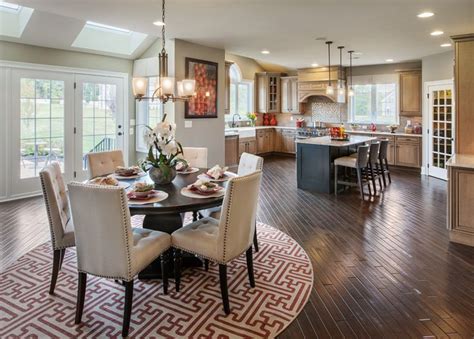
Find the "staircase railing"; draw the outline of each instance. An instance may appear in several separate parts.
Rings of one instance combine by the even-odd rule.
[[[94,146],[88,153],[93,153],[98,152],[109,151],[115,149],[115,139],[113,138],[108,137],[104,137],[101,141]],[[87,168],[87,158],[85,154],[83,157],[83,168]]]

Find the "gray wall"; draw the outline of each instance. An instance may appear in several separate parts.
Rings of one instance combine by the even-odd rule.
[[[176,79],[181,79],[185,78],[185,58],[189,57],[218,63],[218,117],[210,119],[189,119],[192,123],[192,128],[185,128],[184,109],[184,103],[180,102],[176,102],[174,108],[174,119],[177,126],[176,136],[183,146],[198,147],[208,147],[208,163],[210,167],[216,164],[223,165],[225,160],[224,114],[225,88],[225,50],[207,47],[180,40],[175,40],[175,59],[175,75]]]
[[[125,117],[131,119],[135,119],[135,101],[133,97],[131,86],[131,80],[133,65],[133,61],[131,60],[107,56],[49,48],[10,42],[0,41],[0,60],[59,66],[68,67],[92,69],[126,73],[130,75],[129,88],[129,106],[127,111]],[[129,159],[130,163],[134,163],[136,158],[135,151],[135,135],[129,137]]]
[[[440,80],[453,79],[454,75],[453,71],[454,63],[454,51],[449,51],[447,52],[433,55],[422,58],[422,79],[423,83],[427,81],[433,81]]]

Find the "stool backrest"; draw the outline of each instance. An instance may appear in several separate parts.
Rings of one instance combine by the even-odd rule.
[[[367,167],[368,160],[369,146],[367,145],[360,145],[357,150],[357,167],[359,168],[363,168]]]
[[[380,143],[379,141],[375,141],[370,144],[369,161],[370,164],[374,164],[377,163],[379,154],[380,147]]]
[[[389,141],[388,139],[383,139],[380,142],[379,160],[383,160],[387,158],[388,149]]]

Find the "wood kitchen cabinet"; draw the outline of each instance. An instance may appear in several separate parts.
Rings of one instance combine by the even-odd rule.
[[[421,83],[421,71],[404,71],[399,73],[399,84],[400,116],[422,116],[421,109],[421,90],[422,92]]]
[[[281,104],[280,100],[281,84],[280,80],[281,76],[281,73],[258,72],[260,73],[256,73],[257,95],[257,113],[281,113]]]
[[[239,141],[238,153],[238,157],[240,160],[240,156],[245,152],[245,153],[256,154],[256,142],[255,138],[244,138]]]
[[[282,152],[282,129],[278,128],[276,128],[274,132],[274,136],[273,149],[274,152]]]
[[[281,112],[283,113],[300,114],[300,106],[298,100],[298,79],[295,75],[291,77],[281,77]]]
[[[281,133],[282,137],[282,141],[281,152],[284,153],[288,153],[295,154],[296,152],[295,141],[296,137],[296,133],[294,130],[288,129],[283,129]]]
[[[397,166],[416,167],[421,167],[421,153],[420,138],[416,137],[396,137],[395,163]]]
[[[225,61],[225,105],[224,110],[225,114],[230,114],[230,82],[231,84],[230,75],[230,67],[232,66],[233,62]]]
[[[274,148],[273,146],[274,138],[274,133],[273,129],[261,129],[257,131],[257,153],[260,154],[273,152]]]
[[[240,136],[237,135],[233,136],[226,136],[225,139],[225,164],[226,166],[230,166],[237,165],[239,160],[240,155],[239,154],[240,145],[239,141],[239,137]]]

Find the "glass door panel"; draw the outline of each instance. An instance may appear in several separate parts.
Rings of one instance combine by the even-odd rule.
[[[454,103],[452,99],[453,85],[451,83],[444,85],[433,85],[428,87],[429,93],[429,111],[430,129],[431,135],[429,149],[430,156],[429,175],[444,179],[447,177],[446,163],[454,153],[453,140],[454,135],[453,130],[454,119],[453,115],[454,111]]]

